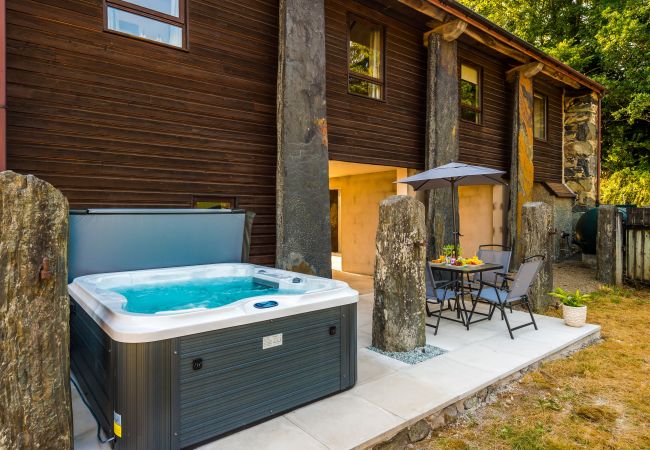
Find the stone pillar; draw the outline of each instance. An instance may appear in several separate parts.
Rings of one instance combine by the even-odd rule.
[[[596,93],[577,95],[571,95],[567,93],[564,100],[564,176],[565,184],[577,194],[577,207],[579,213],[595,205],[597,192],[598,166],[598,97]]]
[[[379,221],[376,238],[376,256],[374,282],[374,291],[375,301],[373,311],[372,345],[384,351],[397,352],[408,351],[425,345],[425,254],[426,234],[424,205],[413,197],[405,196],[392,196],[380,203]]]
[[[523,253],[522,245],[524,241],[520,238],[522,230],[522,213],[524,204],[533,200],[534,173],[533,158],[533,84],[532,77],[542,69],[542,65],[534,63],[516,68],[508,72],[507,77],[511,83],[513,90],[512,150],[511,155],[510,186],[509,240],[513,253],[512,263],[513,268],[517,268],[521,261]]]
[[[278,268],[327,277],[331,277],[331,249],[329,215],[328,154],[325,88],[326,67],[325,60],[324,0],[280,0],[279,49],[277,100],[278,151],[276,189],[277,201],[277,235],[276,264]]]
[[[529,298],[534,311],[543,312],[553,301],[552,297],[547,294],[553,290],[553,268],[552,264],[553,252],[553,243],[552,234],[554,221],[553,216],[553,208],[548,204],[541,202],[532,202],[522,205],[522,229],[520,239],[522,243],[522,257],[526,258],[537,255],[544,255],[544,260],[541,269],[531,289]]]
[[[426,140],[425,168],[428,169],[459,160],[459,136],[458,132],[459,104],[457,54],[457,41],[445,39],[442,34],[432,32],[426,37],[428,46]],[[453,242],[451,193],[450,188],[436,188],[427,192],[427,232],[428,238],[427,257],[436,257],[441,254],[443,246]]]
[[[49,184],[30,175],[24,176],[8,171],[0,173],[0,449],[72,449],[73,441],[70,388],[69,337],[69,302],[67,288],[68,205],[64,196]]]
[[[605,284],[612,285],[621,285],[623,281],[623,228],[622,219],[617,207],[612,205],[603,205],[598,208],[597,239],[597,280]]]

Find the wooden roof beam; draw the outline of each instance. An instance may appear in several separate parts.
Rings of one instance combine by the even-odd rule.
[[[503,54],[521,63],[528,63],[534,61],[531,57],[523,52],[496,39],[485,32],[473,26],[465,26],[464,34],[476,41],[493,49],[499,53]],[[416,10],[436,20],[437,22],[431,21],[426,24],[432,28],[440,26],[440,22],[453,22],[457,18],[426,0],[398,0],[399,2]],[[548,76],[576,89],[582,87],[576,80],[546,65],[543,66],[542,73]],[[425,43],[427,40],[427,36],[425,36]]]
[[[449,19],[453,19],[456,17],[450,16],[444,11],[425,0],[399,0],[399,2],[441,22],[444,22]]]
[[[506,78],[508,81],[512,81],[515,74],[518,73],[527,78],[531,78],[538,74],[544,68],[544,64],[540,62],[533,62],[522,65],[516,67],[507,71],[506,74]]]
[[[459,19],[443,23],[436,26],[431,30],[425,33],[423,37],[425,46],[429,46],[428,45],[429,34],[435,33],[440,34],[444,40],[450,42],[455,40],[466,30],[468,23]]]

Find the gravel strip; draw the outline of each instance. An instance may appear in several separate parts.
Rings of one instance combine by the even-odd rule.
[[[423,347],[418,347],[413,350],[406,352],[387,352],[372,346],[366,348],[370,350],[408,364],[413,365],[428,360],[432,358],[446,353],[446,350],[430,345],[426,345]]]

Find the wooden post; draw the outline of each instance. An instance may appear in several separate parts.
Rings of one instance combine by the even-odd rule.
[[[457,55],[457,43],[454,39],[465,29],[464,22],[456,22],[444,26],[445,35],[434,31],[426,33],[428,52],[427,117],[426,151],[425,160],[427,170],[459,159],[459,136],[458,131],[459,105]],[[428,242],[427,249],[428,257],[437,257],[441,252],[443,246],[453,242],[452,196],[449,188],[437,188],[427,192],[427,226]],[[456,217],[457,224],[460,219]]]
[[[530,292],[529,299],[535,312],[543,312],[553,301],[552,297],[547,294],[553,290],[553,268],[552,264],[553,248],[552,232],[553,228],[553,208],[548,204],[541,202],[532,202],[522,205],[522,230],[520,238],[522,242],[522,254],[524,258],[540,255],[544,256],[544,262]]]
[[[512,84],[514,97],[513,114],[512,148],[511,161],[509,238],[513,253],[513,268],[517,268],[521,261],[523,254],[523,239],[521,239],[522,225],[522,213],[524,204],[533,200],[534,169],[533,160],[533,85],[532,77],[543,67],[538,63],[522,65],[508,72],[507,77]]]
[[[602,205],[598,208],[597,239],[597,280],[605,284],[612,285],[618,285],[622,284],[623,276],[623,239],[622,220],[617,207],[612,205]]]
[[[374,281],[374,291],[375,299],[373,315],[372,345],[382,350],[394,352],[405,352],[425,345],[425,254],[426,234],[424,205],[413,197],[403,196],[393,196],[380,203],[379,221],[376,238],[376,259]]]
[[[279,6],[280,12],[277,102],[278,150],[276,179],[277,205],[276,229],[277,233],[276,264],[279,268],[327,277],[331,277],[331,249],[329,215],[328,153],[325,88],[326,69],[325,62],[324,0],[281,0]]]
[[[67,285],[68,205],[64,196],[49,184],[30,175],[24,176],[8,171],[0,173],[0,449],[72,449],[73,441],[69,370],[69,304]]]

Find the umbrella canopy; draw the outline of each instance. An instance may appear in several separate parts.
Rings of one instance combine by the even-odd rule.
[[[416,191],[427,190],[434,188],[464,185],[477,185],[506,184],[502,177],[505,171],[460,163],[452,162],[423,172],[397,181],[399,183],[405,183],[411,185]]]
[[[456,193],[455,187],[461,185],[483,185],[506,184],[502,179],[503,171],[484,167],[452,162],[397,181],[399,183],[405,183],[410,185],[417,191],[427,190],[442,187],[451,187],[451,193],[452,228],[454,256],[458,257],[458,238],[460,235],[456,218],[457,214]]]

